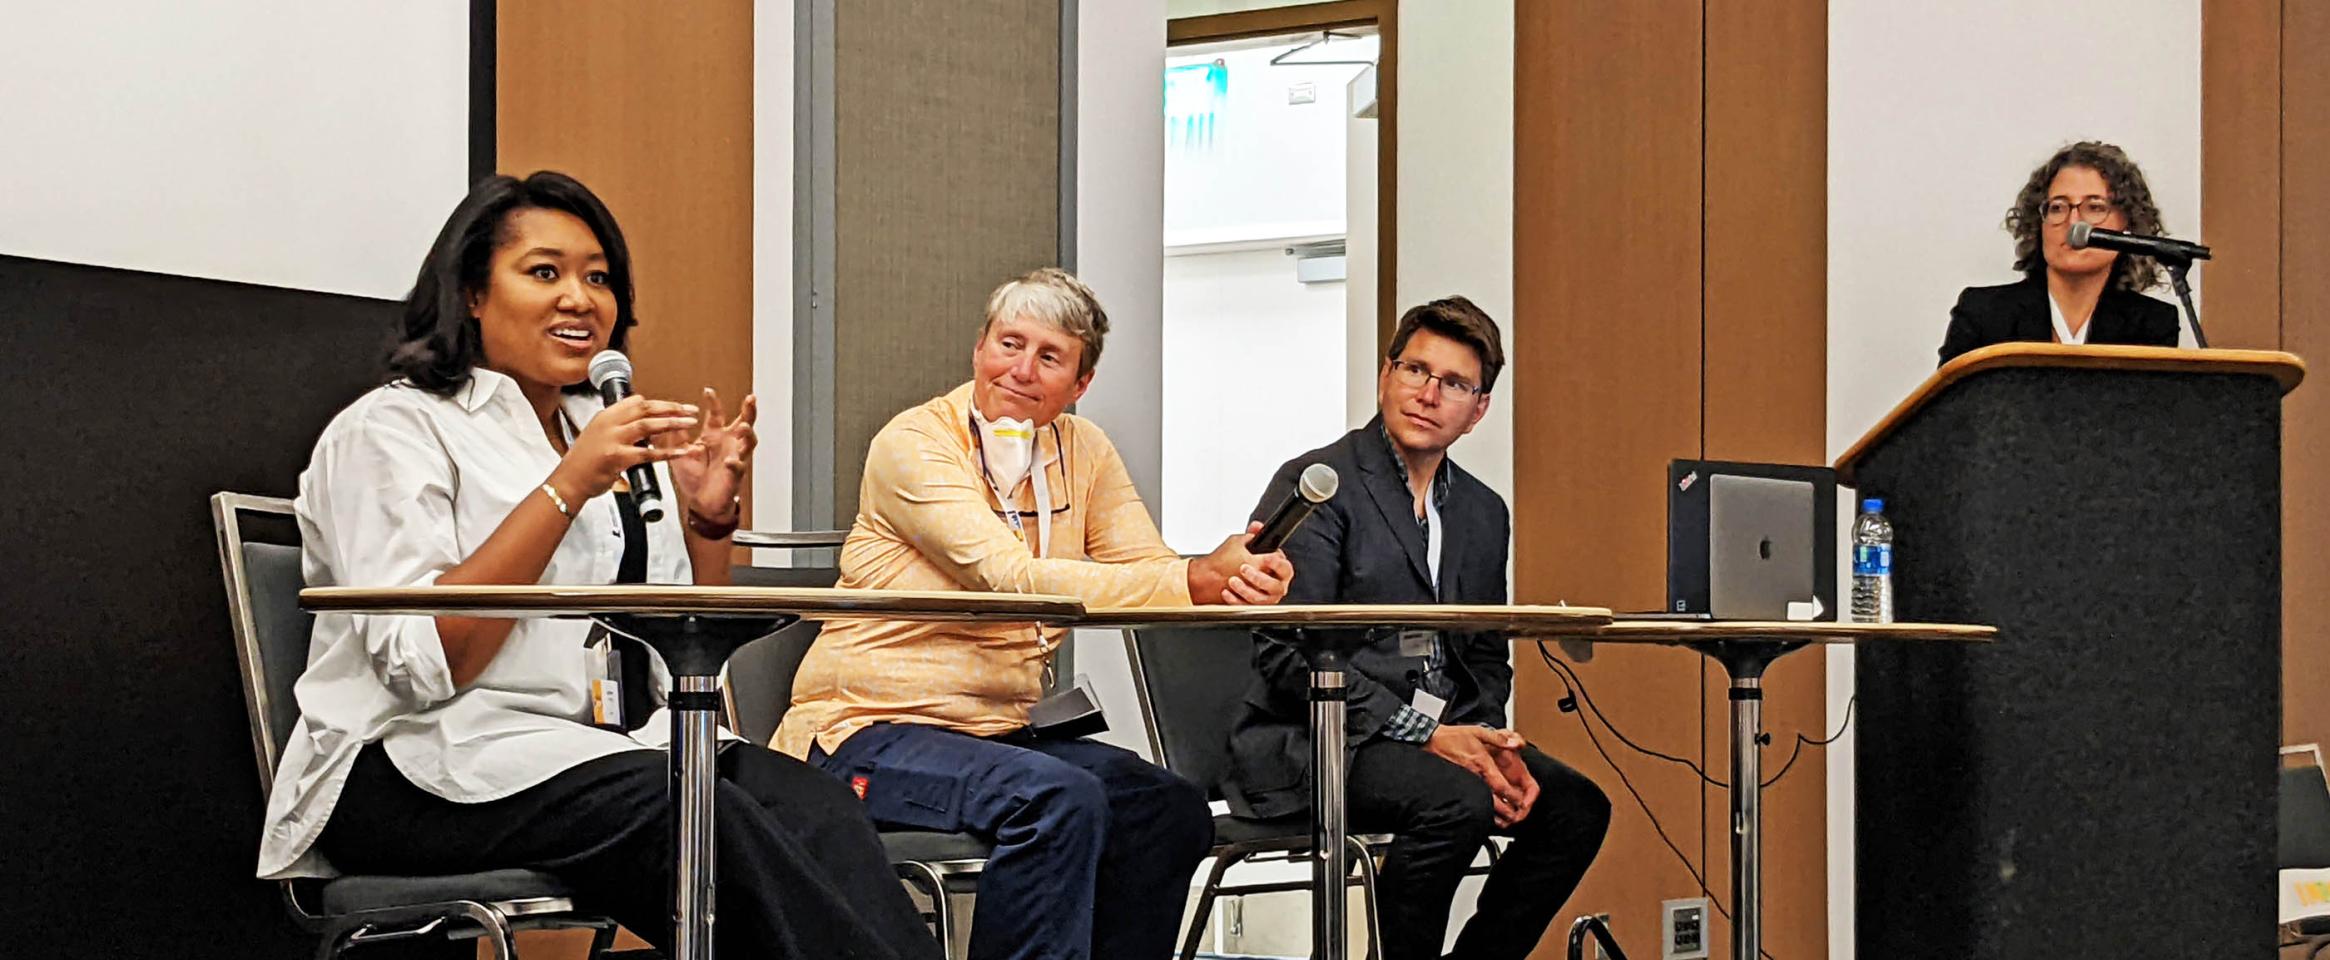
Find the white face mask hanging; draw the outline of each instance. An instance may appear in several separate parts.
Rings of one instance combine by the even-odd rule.
[[[1009,417],[989,422],[974,407],[971,415],[983,468],[995,493],[998,505],[1013,529],[1024,533],[1018,511],[1014,507],[1016,490],[1023,481],[1033,477],[1039,520],[1039,539],[1031,544],[1037,557],[1047,556],[1051,540],[1050,498],[1044,471],[1035,465],[1037,450],[1034,423]]]
[[[1001,496],[1007,497],[1015,493],[1020,483],[1028,476],[1035,457],[1035,427],[1031,422],[1007,417],[991,422],[973,410],[973,420],[981,435],[980,450],[989,479]]]

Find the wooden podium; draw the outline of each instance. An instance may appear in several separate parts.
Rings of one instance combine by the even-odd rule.
[[[1836,462],[1840,481],[1881,499],[1896,531],[1894,577],[1898,620],[1995,624],[1999,642],[1979,647],[1872,646],[1857,653],[1857,943],[1860,957],[2269,956],[2273,949],[2276,750],[2281,724],[2281,397],[2304,376],[2297,357],[2271,352],[2006,343],[1969,353],[1943,367]]]

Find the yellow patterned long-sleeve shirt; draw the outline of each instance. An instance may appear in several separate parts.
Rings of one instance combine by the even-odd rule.
[[[970,419],[972,385],[968,384],[899,415],[877,433],[868,450],[857,517],[840,554],[841,588],[1068,594],[1091,606],[1188,606],[1187,563],[1165,545],[1112,444],[1094,423],[1067,413],[1037,432],[1037,461],[1045,472],[1050,503],[1038,507],[1032,482],[1013,491],[1024,534],[1008,523],[979,462]],[[856,732],[876,723],[920,723],[985,737],[1023,728],[1041,692],[1043,666],[1066,632],[1020,624],[947,624],[862,620],[826,625],[798,669],[790,709],[772,740],[772,748],[802,758],[815,743],[831,753]],[[1051,546],[1040,557],[1032,542],[1041,538],[1040,508],[1050,512]]]

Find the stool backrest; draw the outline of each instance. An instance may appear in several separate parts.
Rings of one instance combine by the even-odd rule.
[[[2281,770],[2278,809],[2278,868],[2283,869],[2311,869],[2330,868],[2330,780],[2326,780],[2319,754],[2311,744],[2283,749],[2284,765]]]
[[[306,668],[313,616],[300,607],[298,595],[304,584],[299,546],[249,540],[242,520],[247,513],[289,519],[293,510],[289,500],[220,492],[211,500],[234,641],[237,649],[262,792],[271,790],[277,760],[299,716],[293,686]]]
[[[725,665],[725,680],[733,707],[733,729],[738,735],[754,743],[767,745],[790,706],[794,675],[819,633],[819,623],[805,620],[738,648]]]
[[[766,745],[789,708],[794,676],[820,631],[818,622],[804,621],[736,649],[724,667],[724,686],[729,698],[729,727],[750,742]],[[731,569],[732,582],[738,586],[834,587],[839,570],[825,567],[772,567],[736,566]]]
[[[1229,774],[1229,737],[1243,710],[1244,695],[1254,676],[1252,665],[1254,642],[1249,628],[1177,627],[1126,630],[1127,656],[1131,666],[1156,762],[1207,791],[1211,799],[1221,798],[1220,784]]]

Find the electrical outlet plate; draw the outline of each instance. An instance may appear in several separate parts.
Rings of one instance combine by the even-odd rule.
[[[1709,929],[1710,901],[1704,898],[1661,901],[1661,960],[1702,960],[1709,957]]]

